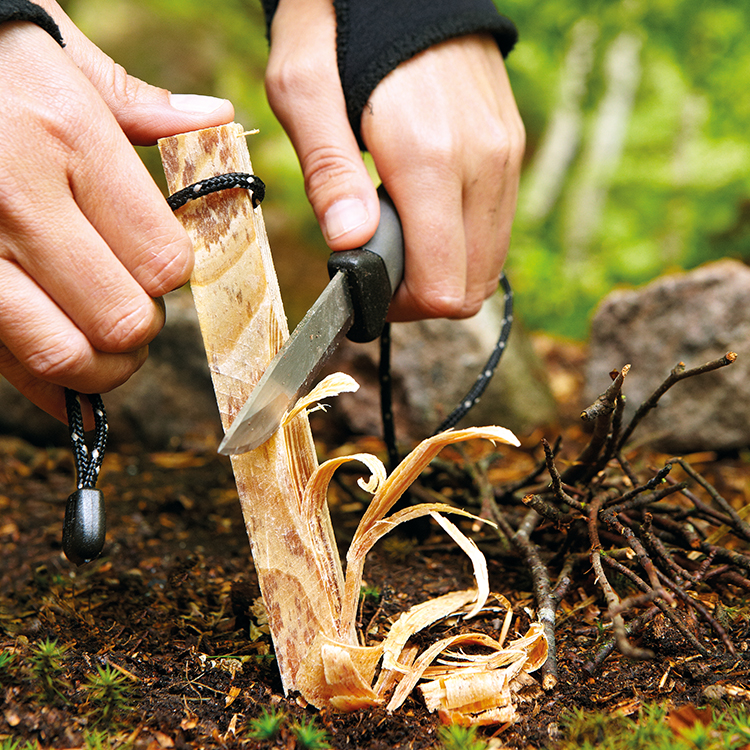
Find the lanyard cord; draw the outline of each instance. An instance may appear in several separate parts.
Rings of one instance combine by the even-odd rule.
[[[481,373],[459,405],[446,417],[433,434],[452,428],[462,419],[479,400],[486,389],[506,348],[513,321],[513,292],[504,272],[500,278],[500,285],[503,291],[504,311],[500,326],[499,338]],[[392,402],[392,383],[390,371],[390,351],[391,345],[390,324],[386,323],[380,341],[380,359],[379,372],[381,413],[383,428],[383,438],[387,448],[390,472],[398,465],[400,459],[396,443]]]
[[[103,460],[108,432],[108,426],[105,409],[100,394],[87,395],[93,409],[95,422],[95,433],[93,446],[90,452],[86,444],[81,409],[77,392],[65,388],[65,395],[70,438],[76,468],[77,482],[77,489],[91,489],[95,486]]]

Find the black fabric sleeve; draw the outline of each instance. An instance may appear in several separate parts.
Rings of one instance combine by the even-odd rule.
[[[361,146],[360,122],[362,113],[373,90],[384,77],[401,63],[433,45],[463,35],[482,32],[493,34],[503,56],[507,56],[517,41],[517,29],[510,20],[499,14],[492,0],[334,0],[337,19],[337,52],[339,73],[345,97],[350,124]],[[261,0],[269,30],[279,0]]]
[[[499,14],[492,0],[369,0],[335,0],[338,27],[337,36],[338,65],[347,105],[347,111],[351,126],[361,146],[360,123],[362,113],[373,90],[384,77],[401,63],[433,45],[463,35],[488,31],[494,36],[504,57],[510,52],[517,39],[516,29],[512,22]]]
[[[64,46],[64,42],[58,26],[49,14],[40,6],[27,0],[0,0],[0,23],[15,21],[24,21],[33,23],[39,26],[47,32],[62,46]]]

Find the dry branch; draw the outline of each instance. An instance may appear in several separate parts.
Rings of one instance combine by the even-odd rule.
[[[661,397],[674,385],[682,380],[704,374],[731,364],[736,360],[737,354],[730,351],[722,357],[699,366],[686,370],[683,361],[677,364],[662,384],[656,389],[652,395],[641,404],[623,432],[618,443],[618,451],[625,445],[637,426],[650,411],[655,408]]]

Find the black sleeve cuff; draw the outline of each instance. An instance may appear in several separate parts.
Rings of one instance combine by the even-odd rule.
[[[0,0],[0,23],[15,21],[24,21],[33,23],[39,26],[52,36],[61,46],[64,46],[64,42],[58,26],[49,14],[41,7],[27,0]]]
[[[270,41],[270,32],[271,24],[277,8],[279,0],[260,0],[264,14],[266,23],[266,36]]]
[[[360,125],[361,115],[373,90],[384,77],[401,63],[433,45],[463,35],[482,32],[493,34],[504,57],[508,55],[517,41],[517,29],[510,20],[499,14],[492,0],[334,0],[337,19],[337,49],[339,73],[346,102],[349,121],[361,148],[365,148],[361,140]],[[280,0],[261,0],[270,37],[270,25]]]
[[[499,14],[492,0],[335,0],[337,19],[338,66],[347,105],[347,111],[351,126],[361,146],[360,122],[362,113],[373,90],[384,77],[401,63],[429,47],[452,38],[468,34],[484,32],[494,36],[504,57],[509,53],[517,40],[517,31],[512,22]]]

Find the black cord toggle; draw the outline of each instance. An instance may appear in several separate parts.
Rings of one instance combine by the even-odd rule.
[[[261,179],[254,175],[246,173],[234,172],[210,177],[185,187],[169,196],[167,200],[169,206],[174,211],[181,207],[190,201],[218,191],[236,188],[242,188],[250,191],[253,207],[257,208],[265,196],[265,185]]]
[[[86,444],[81,409],[77,392],[65,388],[66,404],[71,443],[75,462],[77,479],[77,490],[71,494],[67,501],[62,539],[63,549],[69,560],[77,565],[89,562],[99,556],[104,544],[106,532],[106,518],[103,494],[95,486],[100,470],[105,451],[108,428],[105,409],[100,394],[87,395],[94,411],[95,433],[93,445],[90,451]]]

